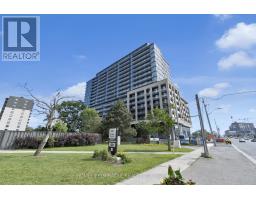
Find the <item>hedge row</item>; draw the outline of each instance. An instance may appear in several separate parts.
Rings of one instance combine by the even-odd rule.
[[[59,147],[76,146],[95,145],[99,139],[99,135],[95,134],[92,134],[85,133],[81,134],[75,134],[58,137],[50,137],[45,147]],[[39,145],[43,139],[43,137],[34,137],[28,136],[26,137],[19,137],[15,139],[14,144],[14,148],[17,149],[36,149]]]

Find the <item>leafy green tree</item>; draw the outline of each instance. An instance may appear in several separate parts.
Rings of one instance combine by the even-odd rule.
[[[46,131],[47,130],[46,127],[44,127],[40,125],[38,126],[33,130],[36,131]]]
[[[27,128],[26,126],[26,131],[28,132],[32,132],[34,129],[33,128],[28,126]]]
[[[124,130],[129,128],[132,119],[131,115],[128,110],[123,101],[117,101],[112,108],[111,108],[104,121],[105,128],[119,128],[121,134],[121,136],[124,131]]]
[[[137,143],[139,143],[140,142],[139,139],[140,137],[142,141],[141,142],[146,143],[149,142],[149,137],[152,132],[151,128],[150,123],[143,121],[139,122],[135,125],[135,127],[137,134]]]
[[[60,116],[60,119],[67,124],[68,130],[70,132],[75,132],[81,128],[81,118],[80,116],[82,112],[86,107],[86,105],[81,101],[63,101],[58,107],[58,112]]]
[[[198,131],[194,131],[192,134],[192,136],[197,137],[201,137],[201,130],[196,130]],[[211,133],[206,130],[204,130],[206,136],[207,136]]]
[[[68,128],[66,123],[60,120],[58,122],[57,121],[53,127],[53,131],[65,133],[68,131]]]
[[[137,132],[135,128],[129,127],[125,129],[124,129],[122,133],[122,141],[128,141],[130,137],[135,137],[137,134]]]
[[[98,113],[95,109],[91,108],[85,108],[82,112],[80,118],[81,116],[81,128],[80,130],[84,132],[98,132],[101,125],[101,119]]]
[[[167,111],[162,109],[157,108],[153,110],[153,112],[148,115],[149,125],[149,129],[148,127],[149,132],[156,132],[166,134],[168,138],[168,149],[170,152],[171,148],[171,128],[173,127],[174,123],[174,122],[169,115]]]

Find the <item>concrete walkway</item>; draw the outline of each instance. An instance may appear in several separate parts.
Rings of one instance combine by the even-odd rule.
[[[182,171],[186,169],[200,157],[202,152],[203,152],[203,147],[200,147],[191,152],[184,155],[175,159],[169,161],[165,163],[163,163],[147,171],[130,178],[118,183],[118,185],[151,185],[160,184],[161,179],[167,176],[167,174],[168,166],[171,165],[173,169],[177,170],[178,168]],[[208,144],[208,147],[214,146],[212,144]]]
[[[93,151],[42,151],[42,153],[51,154],[92,154],[95,152]],[[36,151],[34,150],[0,150],[0,154],[18,154],[16,153],[25,154],[32,154]],[[126,152],[124,153],[131,154],[188,154],[188,152]]]

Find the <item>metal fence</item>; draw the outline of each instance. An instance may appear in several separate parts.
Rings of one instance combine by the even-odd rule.
[[[40,137],[44,137],[46,134],[46,132],[36,131],[31,132],[17,131],[0,131],[0,150],[8,149],[12,149],[13,147],[14,142],[16,138],[20,138],[33,137],[37,138]],[[66,133],[56,132],[52,132],[51,138],[52,137],[62,137],[76,134],[78,133]],[[98,140],[97,143],[101,143],[102,141],[102,139],[101,134],[95,133],[91,133],[89,134],[94,134],[98,136]]]

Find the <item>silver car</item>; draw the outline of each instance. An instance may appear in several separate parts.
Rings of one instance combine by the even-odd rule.
[[[244,138],[240,138],[239,141],[240,142],[246,142]]]

